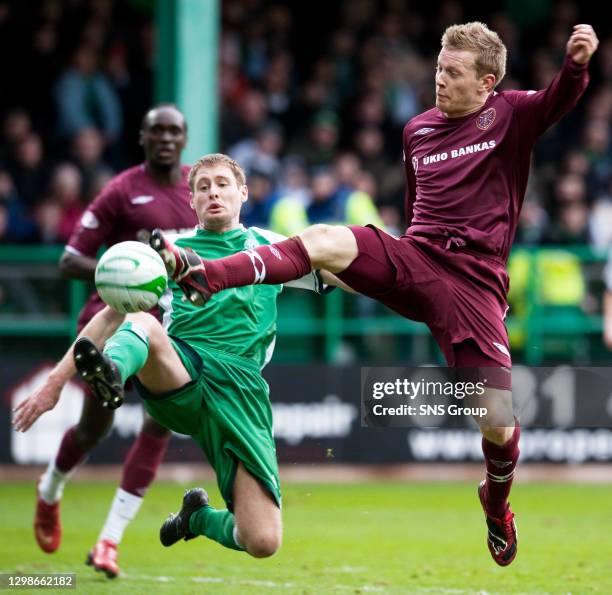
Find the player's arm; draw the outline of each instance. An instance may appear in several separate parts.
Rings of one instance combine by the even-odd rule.
[[[536,91],[514,91],[506,92],[505,96],[516,109],[522,132],[525,137],[541,134],[571,109],[575,106],[589,83],[588,64],[599,43],[598,39],[591,25],[580,24],[575,26],[566,46],[566,57],[562,68],[545,90]]]
[[[413,209],[416,198],[416,173],[414,169],[411,156],[409,124],[407,124],[404,129],[403,136],[403,156],[406,181],[404,207],[405,213],[406,226],[410,227],[413,216]]]
[[[101,246],[107,244],[108,239],[121,219],[122,207],[125,202],[125,198],[116,185],[111,182],[96,198],[85,212],[69,240],[61,257],[59,265],[60,271],[63,276],[76,279],[93,280],[97,262],[96,255]]]
[[[61,256],[59,266],[60,272],[63,277],[86,280],[93,280],[97,262],[96,258],[83,255],[71,250],[68,245]]]
[[[28,430],[32,425],[43,413],[54,408],[58,401],[63,388],[76,371],[73,359],[73,343],[62,358],[51,371],[44,385],[23,400],[14,410],[15,414],[12,423],[15,430],[24,432]],[[117,312],[107,306],[93,317],[78,336],[86,336],[100,348],[104,346],[107,339],[114,333],[126,316]]]

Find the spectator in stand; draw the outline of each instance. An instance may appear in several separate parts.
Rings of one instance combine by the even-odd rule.
[[[31,119],[29,113],[25,110],[21,108],[14,108],[7,113],[3,121],[2,139],[0,159],[8,160],[18,144],[25,140],[33,131]]]
[[[590,243],[589,222],[589,214],[586,183],[582,177],[576,174],[565,174],[559,178],[555,188],[555,204],[556,216],[547,234],[544,238],[544,243],[555,244],[586,244]]]
[[[14,152],[8,163],[10,172],[18,194],[28,210],[42,200],[48,186],[50,173],[48,165],[44,158],[44,148],[40,136],[31,131],[27,136],[18,142],[14,148]]]
[[[276,183],[280,175],[281,169],[280,155],[283,145],[283,131],[280,125],[273,121],[269,121],[260,127],[254,137],[245,139],[229,149],[228,154],[242,166],[250,180],[253,172],[259,172],[264,174]]]
[[[88,201],[94,197],[93,188],[95,178],[102,172],[107,172],[109,169],[108,165],[103,161],[103,153],[104,147],[102,135],[96,128],[85,128],[75,135],[71,144],[71,160],[81,173],[83,182],[81,195]]]
[[[57,243],[66,244],[77,224],[80,220],[85,209],[85,204],[81,197],[82,185],[82,177],[80,172],[77,167],[69,163],[61,163],[54,171],[52,179],[48,201],[59,207],[60,215],[55,236]]]
[[[302,131],[293,141],[289,149],[289,154],[299,155],[304,158],[307,167],[330,166],[338,150],[339,137],[340,131],[340,121],[338,117],[334,112],[326,110],[320,112],[315,115],[306,131]]]
[[[587,175],[587,184],[589,192],[593,197],[605,192],[612,177],[612,144],[610,141],[610,123],[605,120],[591,120],[586,123],[584,131],[584,149],[589,165],[589,169]]]
[[[252,169],[249,175],[248,198],[247,202],[243,206],[241,212],[241,223],[246,227],[257,227],[269,230],[270,226],[271,211],[273,206],[273,180],[267,173]]]
[[[120,101],[118,95],[106,76],[98,69],[98,53],[87,43],[81,43],[74,51],[70,59],[70,63],[55,85],[54,94],[57,111],[57,134],[60,139],[71,139],[84,130],[94,128],[100,132],[105,146],[113,143],[119,139],[122,131],[122,114]]]
[[[313,193],[311,202],[306,211],[309,224],[322,223],[332,224],[363,225],[372,224],[382,228],[383,224],[371,197],[364,192],[359,190],[347,191],[340,188],[338,180],[331,169],[321,168],[314,173],[312,181]]]
[[[15,187],[8,171],[0,169],[0,243],[12,243],[33,241],[36,236],[36,226],[33,220],[28,217],[16,191]]]
[[[235,108],[231,110],[225,108],[222,119],[222,132],[223,144],[230,147],[245,138],[252,138],[260,127],[269,119],[265,96],[259,91],[251,89],[240,98]]]

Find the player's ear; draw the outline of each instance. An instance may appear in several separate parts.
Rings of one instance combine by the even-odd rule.
[[[245,184],[241,187],[242,203],[243,203],[247,201],[248,199],[248,188],[246,184]]]
[[[194,202],[193,193],[191,192],[189,193],[190,199],[190,206],[195,212],[195,206]]]
[[[496,83],[496,79],[495,75],[491,74],[486,74],[481,80],[482,89],[488,93],[493,91]]]
[[[139,130],[138,142],[139,146],[144,146],[144,130],[142,129]]]

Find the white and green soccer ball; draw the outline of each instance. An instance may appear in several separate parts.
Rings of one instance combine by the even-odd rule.
[[[95,273],[95,283],[98,293],[103,301],[109,306],[120,313],[128,313],[140,311],[147,311],[156,305],[167,287],[167,274],[163,261],[157,252],[147,245],[136,241],[126,241],[114,245],[104,252],[97,265]]]

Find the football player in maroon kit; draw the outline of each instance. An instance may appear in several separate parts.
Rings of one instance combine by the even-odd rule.
[[[174,231],[192,229],[197,223],[197,218],[189,203],[188,166],[181,166],[180,157],[186,144],[187,128],[183,114],[173,105],[161,104],[148,111],[143,120],[140,132],[140,142],[145,152],[145,162],[122,172],[110,181],[85,212],[80,223],[69,240],[60,263],[61,272],[68,277],[93,280],[98,249],[128,240],[147,240],[151,230],[158,227]],[[88,393],[85,397],[79,422],[65,433],[57,453],[38,483],[38,498],[34,526],[36,540],[43,551],[51,553],[59,548],[61,537],[59,507],[64,487],[71,474],[112,427],[114,412]],[[171,433],[145,414],[141,430],[125,461],[121,483],[97,543],[88,556],[88,563],[111,578],[118,574],[117,548],[127,524],[133,519],[165,453]],[[79,330],[105,305],[94,291],[82,311],[78,323]]]
[[[478,419],[487,475],[477,491],[486,516],[488,549],[496,563],[505,567],[517,556],[517,538],[514,517],[507,500],[519,454],[520,427],[512,414],[509,342],[504,322],[507,306],[508,277],[505,269],[526,187],[532,150],[538,137],[575,105],[588,84],[588,63],[599,42],[590,24],[575,25],[567,43],[564,65],[547,88],[539,91],[494,91],[506,72],[506,48],[497,34],[478,21],[449,27],[443,35],[436,71],[436,107],[410,120],[404,128],[403,143],[407,183],[405,205],[408,228],[400,239],[373,227],[315,225],[298,236],[269,246],[261,246],[220,260],[204,261],[167,243],[162,234],[153,233],[153,247],[161,248],[169,271],[194,303],[204,303],[212,294],[226,288],[258,283],[283,283],[303,276],[313,268],[328,269],[354,290],[378,300],[407,318],[427,323],[450,367],[476,369],[488,386],[486,390],[488,414]]]

